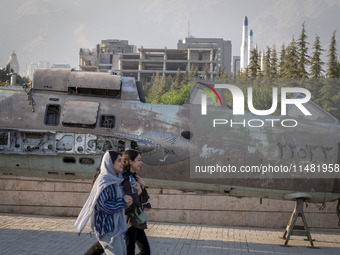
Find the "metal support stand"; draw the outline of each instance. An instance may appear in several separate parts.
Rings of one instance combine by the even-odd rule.
[[[309,248],[316,248],[313,243],[311,236],[303,210],[304,200],[303,198],[297,198],[295,202],[295,208],[292,214],[290,219],[283,236],[284,237],[281,238],[286,240],[283,246],[286,247],[291,247],[287,245],[289,244],[288,243],[291,235],[304,236],[306,235],[308,237],[305,240],[309,241],[311,245]],[[295,226],[296,222],[296,221],[298,217],[301,217],[303,222],[304,226]]]

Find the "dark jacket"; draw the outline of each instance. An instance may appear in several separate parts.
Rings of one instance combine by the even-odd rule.
[[[141,224],[138,224],[136,220],[135,210],[138,208],[142,208],[143,210],[143,204],[147,202],[149,198],[146,188],[142,188],[142,192],[138,197],[138,193],[133,194],[129,180],[129,176],[132,175],[135,179],[137,183],[137,180],[136,173],[133,173],[129,170],[124,170],[123,175],[124,179],[122,183],[125,194],[128,195],[132,196],[133,200],[133,201],[132,205],[125,210],[125,213],[127,221],[128,227],[132,226],[140,229],[144,229],[148,228],[146,222]]]

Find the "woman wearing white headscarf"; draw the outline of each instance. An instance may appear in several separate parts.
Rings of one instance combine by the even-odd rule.
[[[93,186],[91,192],[74,225],[79,232],[80,233],[89,221],[91,224],[91,230],[95,233],[97,238],[103,247],[106,254],[111,255],[126,255],[126,246],[124,238],[124,234],[127,230],[127,226],[125,218],[125,208],[132,204],[132,197],[125,195],[121,185],[122,179],[123,163],[120,154],[114,151],[106,151],[103,156],[100,168],[100,173]]]

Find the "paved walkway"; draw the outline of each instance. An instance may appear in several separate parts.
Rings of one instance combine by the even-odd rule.
[[[315,245],[321,249],[313,249],[307,248],[309,242],[303,240],[303,237],[293,236],[289,243],[293,247],[282,247],[283,240],[279,239],[283,234],[283,230],[253,228],[223,227],[180,224],[158,223],[149,223],[147,233],[152,251],[153,255],[207,255],[224,254],[237,255],[241,254],[264,255],[298,254],[329,254],[340,255],[340,231],[320,231],[312,230],[312,237],[315,238]],[[82,234],[78,236],[73,226],[75,218],[52,217],[44,216],[28,215],[6,214],[0,213],[0,255],[82,255],[96,240],[88,234]],[[87,228],[84,232],[88,232]]]

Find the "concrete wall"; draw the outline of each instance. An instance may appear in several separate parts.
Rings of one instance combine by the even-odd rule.
[[[194,193],[185,193],[176,190],[162,189],[148,189],[151,199],[153,210],[149,212],[150,217],[150,221],[215,225],[234,226],[242,226],[276,228],[281,228],[286,226],[294,207],[294,202],[263,199],[261,204],[260,199],[252,198],[244,198],[240,199],[231,197],[216,195],[198,195]],[[10,213],[33,214],[57,216],[77,216],[81,208],[87,199],[91,186],[91,181],[68,181],[48,179],[4,176],[0,178],[0,212]],[[320,204],[309,204],[305,211],[306,216],[309,227],[314,228],[331,228],[338,229],[338,218],[335,212],[336,202],[327,204],[323,211],[319,211]]]

